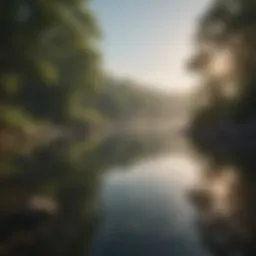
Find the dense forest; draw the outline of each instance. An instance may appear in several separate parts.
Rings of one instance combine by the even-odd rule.
[[[32,124],[46,122],[59,124],[74,123],[82,120],[81,111],[85,94],[88,97],[94,93],[102,77],[100,54],[98,50],[97,43],[100,33],[94,17],[87,3],[83,1],[28,1],[12,0],[1,3],[0,18],[0,24],[3,38],[0,45],[1,67],[1,95],[0,101],[1,115],[1,127],[16,127],[22,128]]]
[[[192,134],[197,144],[211,142],[208,140],[214,139],[216,135],[225,136],[226,139],[231,137],[233,141],[238,139],[236,135],[239,130],[248,129],[249,125],[245,128],[247,123],[254,122],[256,110],[255,109],[255,46],[255,11],[256,5],[254,1],[246,0],[238,1],[212,1],[208,9],[202,16],[200,20],[194,42],[196,50],[195,54],[188,65],[190,69],[198,74],[201,82],[199,91],[195,96],[202,101],[197,103],[192,118]]]

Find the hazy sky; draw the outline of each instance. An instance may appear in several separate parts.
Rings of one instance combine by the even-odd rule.
[[[140,81],[155,85],[165,89],[179,89],[183,90],[191,86],[191,81],[184,69],[184,61],[190,56],[191,48],[191,36],[195,31],[195,24],[196,18],[204,9],[209,0],[93,0],[93,6],[104,34],[102,46],[104,54],[106,69],[115,75],[134,78]]]

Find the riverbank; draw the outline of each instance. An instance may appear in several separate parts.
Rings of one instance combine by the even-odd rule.
[[[164,135],[169,136],[172,134],[179,134],[186,124],[186,120],[181,118],[169,120],[163,119],[148,119],[139,119],[132,121],[128,121],[108,123],[95,127],[88,127],[84,125],[76,126],[37,125],[29,129],[16,129],[4,128],[0,129],[0,153],[11,152],[26,152],[39,146],[43,146],[51,143],[57,140],[85,140],[83,141],[100,140],[114,135],[123,134],[136,134],[136,136],[154,136],[158,134],[162,136]]]

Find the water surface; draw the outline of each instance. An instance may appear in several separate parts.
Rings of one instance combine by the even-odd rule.
[[[1,210],[0,220],[1,230],[0,245],[1,255],[89,255],[94,256],[135,255],[178,255],[206,255],[199,238],[195,222],[195,213],[187,197],[188,190],[193,186],[198,174],[196,164],[189,154],[181,140],[174,136],[150,136],[117,134],[102,141],[95,138],[88,141],[61,141],[35,149],[31,152],[20,152],[1,159],[2,169],[0,180],[1,184],[0,202]]]
[[[193,210],[189,204],[186,197],[188,190],[194,183],[196,176],[195,164],[187,156],[177,152],[171,152],[155,157],[145,158],[133,164],[110,169],[103,178],[103,184],[101,189],[102,211],[102,218],[100,227],[93,246],[93,255],[182,255],[205,255],[202,249],[195,227],[195,218]]]

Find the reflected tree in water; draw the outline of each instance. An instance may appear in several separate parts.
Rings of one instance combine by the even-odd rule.
[[[15,172],[3,175],[0,180],[1,184],[1,190],[0,203],[1,207],[0,218],[1,231],[0,238],[0,243],[1,255],[85,255],[89,247],[93,232],[98,220],[98,210],[97,201],[100,179],[99,172],[90,172],[77,164],[69,160],[68,151],[68,145],[54,145],[56,146],[41,148],[36,150],[29,155],[19,155],[12,158],[12,164]]]

